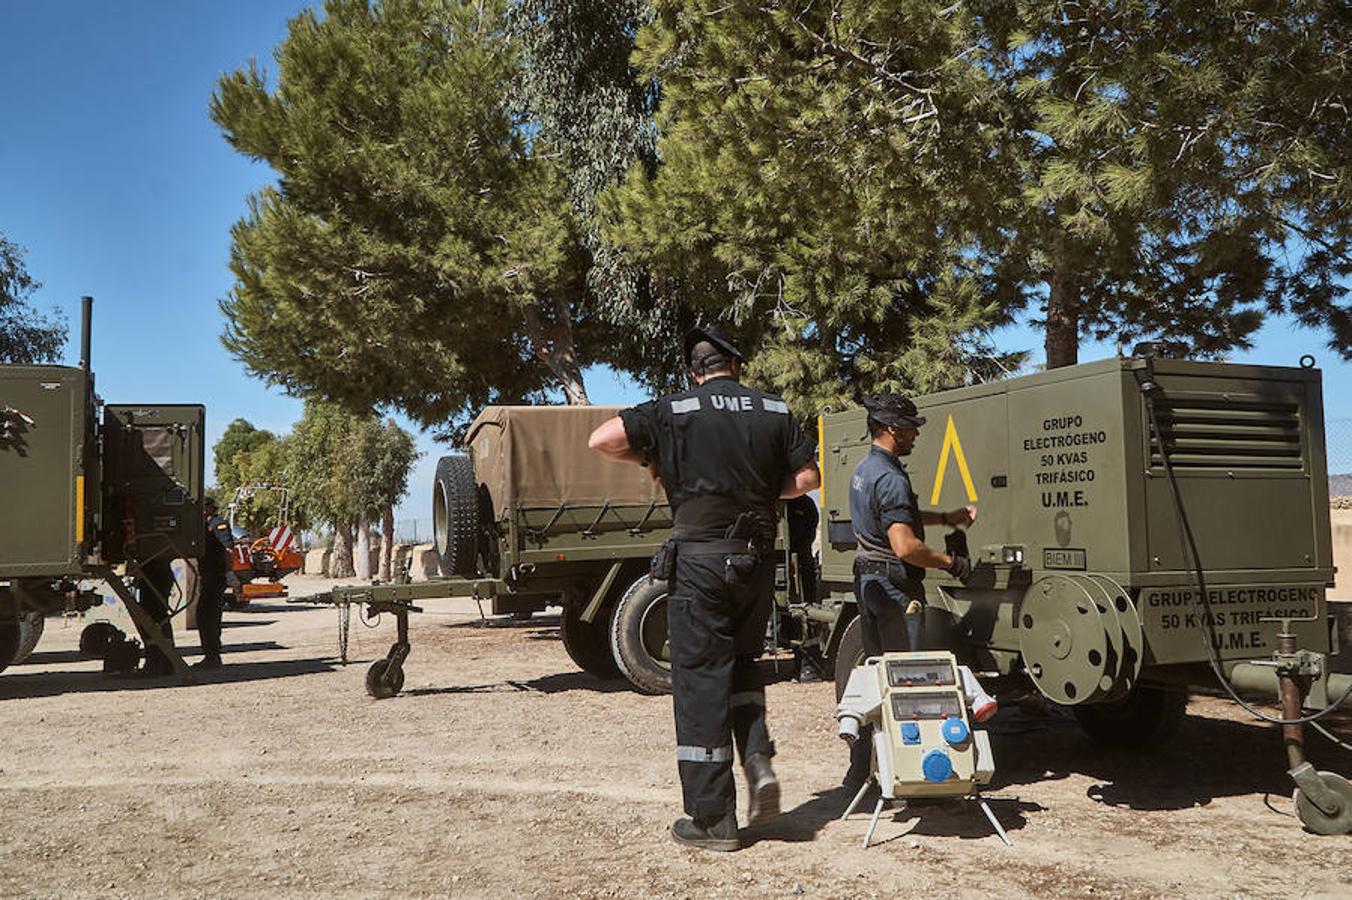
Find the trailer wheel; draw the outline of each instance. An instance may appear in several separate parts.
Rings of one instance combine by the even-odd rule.
[[[108,621],[98,621],[87,626],[82,630],[79,640],[79,648],[81,653],[86,656],[102,658],[113,643],[126,636]]]
[[[1156,748],[1169,740],[1183,721],[1188,700],[1188,691],[1180,687],[1137,684],[1127,696],[1121,700],[1109,703],[1078,704],[1070,708],[1081,727],[1093,740],[1106,745],[1140,750]]]
[[[437,465],[433,495],[433,527],[435,544],[443,574],[472,578],[477,574],[476,558],[479,544],[479,517],[480,501],[472,463],[465,455],[455,455],[440,458]]]
[[[639,691],[650,694],[670,693],[671,675],[667,617],[668,586],[665,581],[654,581],[645,576],[635,582],[618,601],[611,623],[611,646],[618,669]]]
[[[586,622],[581,620],[582,604],[565,603],[560,628],[564,648],[575,664],[583,671],[604,679],[614,679],[621,674],[612,650],[608,630],[611,620],[611,608],[603,607],[594,622]]]
[[[842,697],[853,670],[863,663],[865,657],[862,639],[862,627],[860,619],[856,616],[847,625],[840,639],[835,656],[834,674],[837,702]]]
[[[400,692],[404,683],[404,673],[402,667],[398,666],[391,669],[388,658],[383,658],[376,661],[368,668],[365,678],[365,687],[369,695],[376,699],[386,699],[394,696]]]
[[[11,663],[17,665],[24,663],[35,649],[44,632],[45,626],[45,616],[41,612],[31,611],[19,620],[20,643]]]

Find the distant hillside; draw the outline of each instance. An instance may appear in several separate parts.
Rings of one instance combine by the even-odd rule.
[[[1329,494],[1331,498],[1352,498],[1352,473],[1347,474],[1331,474],[1329,477]],[[1344,506],[1339,504],[1340,508]]]

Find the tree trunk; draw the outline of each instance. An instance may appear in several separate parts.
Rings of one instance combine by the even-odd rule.
[[[551,313],[548,323],[542,318],[540,305],[529,303],[524,306],[524,320],[533,351],[559,381],[569,405],[589,405],[590,401],[586,391],[582,371],[577,357],[570,312],[566,302],[553,298],[541,301]]]
[[[334,530],[330,568],[330,577],[337,578],[348,578],[354,576],[353,561],[351,524],[346,522],[340,522],[334,524]]]
[[[1065,264],[1058,261],[1050,276],[1045,338],[1046,364],[1048,369],[1074,365],[1078,362],[1079,325],[1080,321],[1080,293],[1078,281]]]
[[[362,515],[358,520],[354,566],[356,577],[362,580],[370,580],[372,576],[371,569],[371,521],[366,515]]]
[[[394,542],[394,522],[392,506],[386,506],[382,512],[381,533],[381,543],[379,559],[379,579],[387,582],[392,580],[392,561]]]

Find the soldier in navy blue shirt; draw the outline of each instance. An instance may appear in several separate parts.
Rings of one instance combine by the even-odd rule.
[[[856,601],[865,658],[885,653],[920,649],[921,625],[923,620],[925,568],[942,569],[965,583],[973,570],[968,558],[936,551],[924,543],[926,525],[964,526],[976,521],[976,507],[970,506],[946,512],[922,511],[901,457],[909,455],[925,420],[909,398],[893,394],[865,398],[872,447],[852,473],[849,496],[851,520],[857,544],[854,568]],[[863,733],[852,748],[850,769],[845,778],[845,785],[858,788],[869,775],[871,743]],[[981,693],[990,706],[972,710],[984,719],[994,712],[994,702]]]
[[[780,787],[769,761],[775,752],[765,721],[765,693],[756,659],[762,651],[772,600],[777,501],[803,495],[819,486],[814,443],[804,434],[783,399],[739,384],[742,355],[722,331],[708,327],[687,334],[684,350],[696,387],[629,409],[598,427],[589,440],[591,448],[612,459],[643,464],[662,482],[673,512],[673,541],[655,557],[653,578],[669,582],[668,621],[678,765],[687,817],[672,825],[672,837],[679,843],[716,851],[740,848],[732,767],[734,741],[740,753],[750,792],[748,825],[761,825],[779,815]]]

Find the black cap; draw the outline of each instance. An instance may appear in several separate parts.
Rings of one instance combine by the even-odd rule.
[[[691,357],[692,352],[696,345],[703,341],[707,341],[720,351],[724,356],[744,361],[746,357],[732,342],[730,338],[720,329],[713,325],[709,326],[692,328],[685,333],[683,345],[683,357],[687,364],[694,368],[695,364]]]
[[[213,509],[218,509],[218,502],[211,496],[207,496],[203,498],[203,506]]]
[[[897,394],[883,394],[866,397],[862,402],[868,413],[868,419],[888,426],[917,428],[925,424],[926,418],[919,415],[916,405],[910,398]]]

